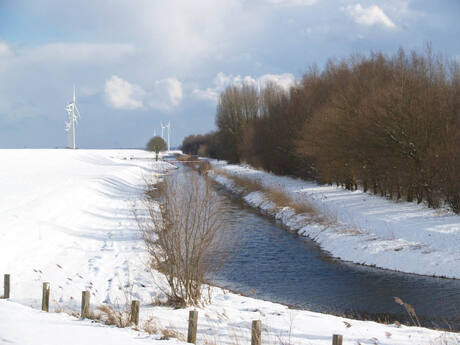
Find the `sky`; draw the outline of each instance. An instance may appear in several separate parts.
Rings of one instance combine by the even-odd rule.
[[[215,114],[219,94],[227,85],[274,81],[287,88],[298,80],[311,65],[321,67],[331,58],[339,59],[354,54],[367,54],[373,50],[392,55],[398,48],[422,50],[429,41],[434,51],[448,59],[460,60],[460,0],[156,0],[83,0],[75,1],[49,0],[0,0],[0,148],[44,148],[65,147],[67,142],[65,105],[72,99],[73,86],[76,86],[77,102],[81,115],[76,132],[76,143],[78,148],[143,148],[153,135],[161,133],[160,123],[171,122],[171,146],[178,146],[186,135],[209,132],[215,128]]]

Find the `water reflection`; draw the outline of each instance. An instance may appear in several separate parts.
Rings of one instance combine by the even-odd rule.
[[[380,315],[380,319],[406,320],[407,316],[402,307],[394,302],[395,295],[413,306],[425,325],[431,326],[435,324],[446,327],[446,320],[457,329],[460,329],[460,320],[456,320],[460,304],[460,280],[453,280],[405,274],[346,263],[332,259],[312,241],[285,231],[273,220],[248,207],[239,198],[221,189],[220,193],[226,197],[230,212],[229,231],[239,238],[239,248],[217,277],[217,284],[252,296],[255,291],[257,297],[315,311],[332,312],[340,314],[375,314]]]

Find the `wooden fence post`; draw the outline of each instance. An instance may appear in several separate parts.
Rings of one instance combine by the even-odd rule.
[[[188,333],[187,342],[190,343],[196,344],[197,327],[198,315],[198,311],[190,311],[189,314]]]
[[[10,274],[5,274],[4,277],[4,294],[3,298],[7,299],[10,298]]]
[[[43,283],[42,300],[42,311],[50,312],[49,311],[49,307],[50,289],[50,284],[49,282],[45,282]]]
[[[131,304],[131,322],[135,324],[137,327],[139,324],[139,318],[140,302],[136,300],[133,300]]]
[[[81,314],[81,318],[85,318],[89,316],[90,298],[90,292],[88,291],[83,291],[82,294]]]
[[[334,334],[332,340],[332,345],[342,345],[343,340],[343,336],[342,335],[338,335]]]
[[[252,321],[251,338],[251,345],[261,345],[261,321],[259,320],[254,320]]]

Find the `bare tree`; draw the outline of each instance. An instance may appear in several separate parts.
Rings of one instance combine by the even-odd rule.
[[[150,263],[151,269],[156,269],[164,274],[171,290],[167,293],[170,299],[176,306],[197,305],[201,300],[203,283],[222,266],[227,255],[226,245],[229,241],[225,236],[224,226],[225,206],[222,200],[212,188],[210,181],[193,172],[167,176],[160,186],[160,196],[158,201],[150,199],[147,201],[148,221],[138,221],[151,259]]]

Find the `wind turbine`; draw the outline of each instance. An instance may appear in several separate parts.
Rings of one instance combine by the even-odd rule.
[[[164,141],[164,130],[166,127],[167,126],[163,126],[162,122],[160,123],[161,127],[161,137]]]
[[[78,122],[78,118],[80,117],[80,113],[76,104],[76,92],[75,87],[74,85],[73,92],[73,99],[71,103],[67,104],[66,108],[65,109],[67,113],[68,117],[68,121],[65,123],[66,127],[65,129],[69,134],[69,140],[70,148],[74,149],[76,148],[75,139],[75,129],[76,125]]]
[[[167,125],[165,125],[165,128],[167,128],[168,139],[167,144],[167,148],[169,152],[170,150],[170,141],[171,125],[169,120]]]

